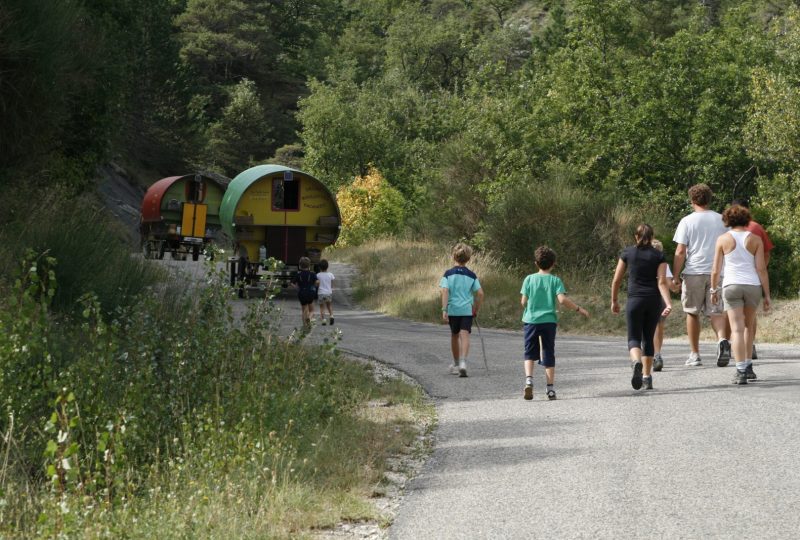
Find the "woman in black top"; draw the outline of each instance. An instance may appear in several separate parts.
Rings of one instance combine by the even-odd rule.
[[[652,246],[653,228],[645,223],[637,227],[634,237],[637,244],[625,248],[621,253],[612,282],[611,299],[611,311],[617,315],[620,311],[618,295],[622,280],[627,269],[629,270],[628,287],[628,298],[626,306],[626,315],[628,334],[628,346],[633,369],[632,386],[638,390],[644,385],[646,389],[652,389],[652,370],[654,350],[653,340],[656,327],[660,318],[668,316],[671,311],[671,302],[666,276],[667,265],[663,253]]]

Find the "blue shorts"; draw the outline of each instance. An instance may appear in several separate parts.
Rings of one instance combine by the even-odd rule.
[[[524,359],[538,361],[539,364],[548,367],[555,367],[555,360],[554,348],[557,325],[556,323],[545,323],[531,324],[525,323],[523,328],[524,332]]]
[[[448,316],[449,326],[453,335],[459,334],[461,330],[465,330],[470,333],[471,333],[473,318],[472,316]]]

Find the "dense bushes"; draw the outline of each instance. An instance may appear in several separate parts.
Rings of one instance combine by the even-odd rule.
[[[48,479],[55,494],[83,494],[99,501],[123,500],[134,494],[163,456],[179,457],[190,451],[212,451],[223,467],[226,459],[256,459],[271,463],[280,442],[282,458],[288,465],[302,438],[289,433],[311,433],[350,406],[354,396],[338,387],[342,373],[333,350],[308,349],[276,338],[277,319],[270,302],[253,303],[239,325],[235,320],[228,301],[233,298],[222,274],[211,274],[208,283],[170,307],[156,291],[144,292],[128,305],[105,313],[91,292],[80,299],[81,313],[57,315],[49,309],[57,286],[57,260],[30,252],[11,290],[8,307],[0,310],[0,395],[4,396],[0,430],[5,435],[5,451],[13,449],[13,459],[3,469],[0,492]],[[236,453],[236,438],[247,437],[248,458]],[[26,515],[28,528],[38,516]]]
[[[663,234],[663,216],[655,211],[649,213],[644,209],[633,209],[602,193],[593,193],[556,180],[517,186],[504,193],[490,210],[486,220],[486,226],[480,238],[483,247],[502,255],[509,262],[530,265],[535,247],[546,244],[557,252],[559,267],[579,271],[587,271],[591,274],[606,272],[620,250],[633,242],[633,231],[642,220],[650,223]]]
[[[526,233],[531,230],[538,243],[559,244],[563,253],[582,236],[612,259],[617,248],[604,235],[631,211],[637,220],[652,221],[650,205],[657,204],[662,240],[689,210],[685,190],[694,183],[708,183],[717,195],[713,208],[720,211],[731,198],[751,197],[754,207],[770,205],[768,228],[797,251],[790,229],[796,206],[790,196],[798,172],[797,82],[800,78],[800,12],[792,2],[747,1],[705,4],[690,0],[642,3],[635,0],[532,2],[433,2],[411,8],[407,2],[381,3],[378,10],[359,9],[348,22],[326,79],[312,83],[310,96],[300,101],[301,136],[306,144],[307,167],[336,186],[349,181],[373,162],[407,200],[407,227],[418,233],[436,232],[436,238],[465,239],[491,247],[507,258],[518,260],[517,250],[531,242]],[[519,212],[543,211],[519,198],[553,199],[538,183],[552,183],[546,171],[555,162],[572,171],[567,185],[556,189],[582,189],[598,203],[586,207],[555,204],[566,220],[545,212],[550,233],[539,235],[536,222],[515,231],[514,224],[530,217]],[[784,293],[800,287],[796,261],[777,257],[775,270],[795,285],[777,290]],[[403,36],[405,47],[397,47],[397,36]],[[596,261],[597,251],[586,254]]]
[[[130,305],[134,297],[164,277],[164,272],[145,263],[142,259],[131,257],[130,249],[123,240],[123,230],[109,219],[106,211],[88,197],[72,198],[69,191],[55,187],[41,197],[42,191],[20,190],[9,196],[17,205],[17,218],[0,229],[0,240],[6,253],[0,267],[8,278],[9,265],[20,260],[27,248],[57,260],[58,287],[54,289],[52,308],[58,311],[74,309],[79,298],[91,291],[105,311],[110,311],[117,307]],[[22,201],[30,196],[33,201]]]

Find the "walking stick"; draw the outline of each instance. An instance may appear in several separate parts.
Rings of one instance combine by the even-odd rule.
[[[474,322],[476,326],[481,344],[483,356],[485,367],[488,375],[489,371],[484,341],[482,335],[480,325],[478,324],[477,317],[475,317]]]

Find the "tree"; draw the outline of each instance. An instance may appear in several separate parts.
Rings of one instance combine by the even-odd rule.
[[[231,89],[229,102],[223,110],[221,119],[211,124],[208,135],[208,141],[203,154],[198,160],[212,170],[218,170],[232,177],[257,161],[262,160],[267,154],[267,149],[272,142],[268,137],[269,128],[264,120],[263,110],[255,83],[245,79]]]

